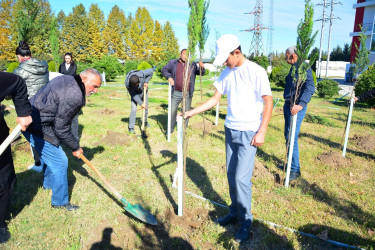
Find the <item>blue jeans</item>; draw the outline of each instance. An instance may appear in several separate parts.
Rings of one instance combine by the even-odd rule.
[[[291,170],[292,171],[297,173],[300,174],[299,150],[298,143],[298,138],[302,122],[305,116],[307,109],[307,107],[305,107],[297,113],[297,118],[295,135],[294,142],[293,153],[292,157]],[[289,131],[291,127],[290,125],[292,121],[292,116],[291,112],[290,103],[289,101],[286,101],[283,108],[284,114],[285,126],[284,130],[284,134],[286,142],[286,146],[288,147],[289,133]],[[289,152],[289,147],[288,150]]]
[[[67,173],[68,163],[68,159],[61,146],[55,146],[46,141],[41,138],[27,132],[22,132],[31,145],[33,147],[38,151],[40,158],[41,163],[44,170],[44,179],[43,184],[44,188],[51,189],[52,193],[51,204],[59,206],[67,204],[69,201],[68,184]]]
[[[252,189],[252,185],[251,178],[252,176],[257,148],[250,145],[252,139],[256,133],[252,131],[239,131],[230,129],[226,127],[225,128],[226,161],[228,184],[229,182],[229,191],[232,204],[229,206],[230,212],[229,211],[230,216],[238,218],[240,223],[247,223],[252,221],[251,207]]]

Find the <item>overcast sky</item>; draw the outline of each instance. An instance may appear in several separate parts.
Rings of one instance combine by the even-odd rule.
[[[171,22],[179,43],[181,49],[187,47],[187,30],[186,26],[188,19],[190,9],[186,0],[103,0],[83,0],[79,1],[67,0],[63,1],[57,0],[50,0],[51,7],[56,14],[62,9],[67,15],[77,3],[82,3],[88,12],[91,3],[97,3],[107,18],[112,6],[117,5],[123,10],[126,15],[129,13],[135,14],[137,7],[142,6],[146,7],[155,21],[155,19],[163,24],[167,21]],[[248,53],[252,39],[252,33],[239,31],[247,29],[254,25],[254,16],[243,13],[253,11],[255,6],[255,0],[211,0],[207,15],[208,22],[210,29],[210,34],[206,46],[205,57],[211,57],[211,51],[215,48],[216,33],[221,35],[229,33],[239,36],[244,53]],[[304,0],[274,0],[273,35],[272,51],[283,52],[287,47],[296,43],[297,31],[297,26],[304,14]],[[352,6],[357,1],[345,0],[339,0],[343,3],[334,5],[333,16],[341,19],[333,19],[331,38],[331,50],[339,44],[342,48],[345,43],[351,43],[351,38],[348,34],[353,31],[355,10]],[[269,27],[270,0],[263,0],[263,25]],[[322,6],[315,5],[323,2],[323,0],[312,0],[314,7],[314,20],[321,19],[323,10]],[[318,31],[315,43],[316,48],[320,46],[320,37],[321,21],[314,22],[314,30]],[[329,22],[327,22],[324,29],[323,46],[323,50],[328,50],[328,40]],[[268,52],[268,30],[263,30],[263,43],[264,53]],[[329,15],[331,10],[329,6],[325,12]]]

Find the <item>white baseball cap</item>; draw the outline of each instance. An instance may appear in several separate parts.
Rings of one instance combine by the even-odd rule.
[[[216,43],[216,57],[213,63],[215,65],[222,65],[227,59],[230,53],[236,49],[240,46],[240,42],[238,38],[234,35],[230,34],[225,34],[218,39]]]

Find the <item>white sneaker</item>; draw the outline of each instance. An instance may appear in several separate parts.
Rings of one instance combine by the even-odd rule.
[[[28,170],[32,170],[36,172],[41,173],[43,170],[42,166],[37,166],[34,164],[27,167]]]

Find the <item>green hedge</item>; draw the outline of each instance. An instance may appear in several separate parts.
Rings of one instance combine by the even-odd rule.
[[[147,62],[144,61],[142,62],[137,66],[137,70],[145,70],[151,68],[151,65]]]
[[[320,97],[331,97],[339,94],[339,83],[331,79],[325,79],[317,83],[317,89],[319,98]]]
[[[355,88],[355,92],[356,96],[368,91],[375,87],[375,67],[374,65],[370,65],[367,70],[362,73],[359,77],[356,84]],[[369,105],[374,107],[375,105],[375,99],[369,99],[363,102],[367,103]]]
[[[115,56],[104,56],[104,57],[98,60],[93,61],[93,63],[89,66],[93,68],[94,68],[100,72],[100,73],[105,72],[105,75],[106,81],[112,81],[116,76],[123,75],[125,71],[124,67],[118,60]]]

